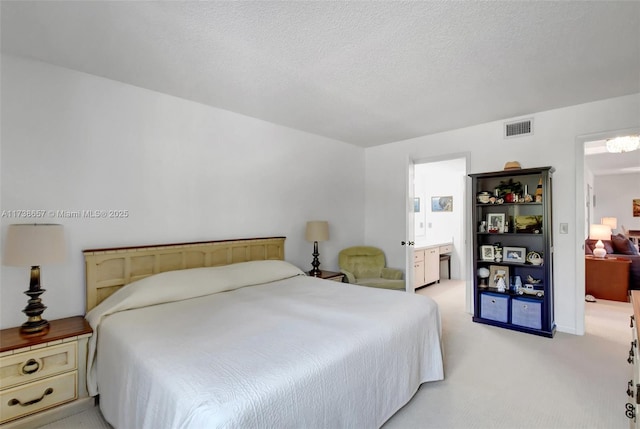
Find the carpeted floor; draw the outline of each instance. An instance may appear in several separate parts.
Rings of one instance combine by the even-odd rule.
[[[559,333],[552,339],[530,335],[474,323],[464,309],[464,284],[460,282],[443,283],[422,289],[419,293],[431,296],[440,304],[443,322],[445,359],[445,381],[423,384],[411,402],[386,423],[385,429],[400,428],[489,428],[493,429],[538,428],[628,428],[629,422],[625,416],[626,388],[632,369],[626,361],[631,339],[629,317],[632,312],[631,304],[600,300],[595,303],[587,303],[586,335],[581,336]]]
[[[446,281],[422,289],[417,292],[430,296],[439,303],[443,322],[443,341],[445,353],[445,381],[423,384],[412,400],[385,424],[384,429],[407,428],[489,428],[493,429],[540,428],[580,428],[623,428],[629,425],[624,413],[627,400],[626,391],[627,382],[630,378],[631,366],[626,363],[631,337],[628,316],[632,313],[631,304],[599,300],[595,303],[587,303],[586,335],[580,336],[559,333],[552,339],[544,338],[474,323],[464,309],[465,298],[463,281]],[[48,429],[106,429],[111,427],[101,418],[98,407],[42,427]]]

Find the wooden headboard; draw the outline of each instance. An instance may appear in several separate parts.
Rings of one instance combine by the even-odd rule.
[[[84,254],[86,270],[86,312],[90,310],[121,287],[132,282],[161,272],[193,268],[219,266],[258,260],[284,260],[284,245],[285,237],[270,237],[188,243],[85,250]]]

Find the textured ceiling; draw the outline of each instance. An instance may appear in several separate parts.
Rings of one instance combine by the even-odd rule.
[[[192,2],[82,1],[61,2],[1,1],[1,51],[97,75],[366,147],[560,107],[640,92],[640,2],[270,2]]]

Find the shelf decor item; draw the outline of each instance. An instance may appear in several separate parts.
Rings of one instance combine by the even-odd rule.
[[[488,213],[487,216],[487,227],[489,233],[500,233],[504,232],[505,218],[505,213]]]
[[[504,262],[521,263],[526,263],[526,248],[522,247],[514,247],[504,246]]]
[[[508,266],[498,265],[490,265],[489,269],[490,271],[489,283],[489,287],[494,288],[499,288],[499,283],[502,283],[502,289],[504,290],[509,281],[509,274],[510,270]]]
[[[487,279],[489,278],[490,274],[490,270],[485,267],[481,267],[477,269],[477,274],[480,279],[480,287],[485,288],[487,287]]]
[[[480,249],[481,256],[481,260],[486,261],[494,261],[495,259],[495,247],[492,245],[482,245]]]
[[[541,255],[537,252],[532,251],[527,254],[526,261],[527,262],[533,265],[542,265],[543,263],[543,259]]]
[[[553,265],[552,190],[553,167],[539,167],[470,174],[472,184],[471,225],[479,226],[486,221],[486,232],[478,226],[472,233],[474,248],[479,250],[473,254],[473,269],[477,274],[473,279],[473,298],[474,304],[473,321],[502,328],[551,338],[555,335],[556,327],[554,319]],[[487,203],[485,196],[479,200],[478,195],[493,189],[493,194]],[[479,272],[481,268],[488,268],[490,272],[488,279],[483,279]],[[501,205],[496,204],[498,198],[505,200]],[[512,311],[517,311],[518,315],[514,319]],[[491,198],[497,198],[493,204]]]

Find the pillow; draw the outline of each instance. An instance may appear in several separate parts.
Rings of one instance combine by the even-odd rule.
[[[633,243],[622,234],[618,234],[616,235],[612,235],[611,239],[614,250],[614,253],[628,255],[637,255],[639,254]]]

